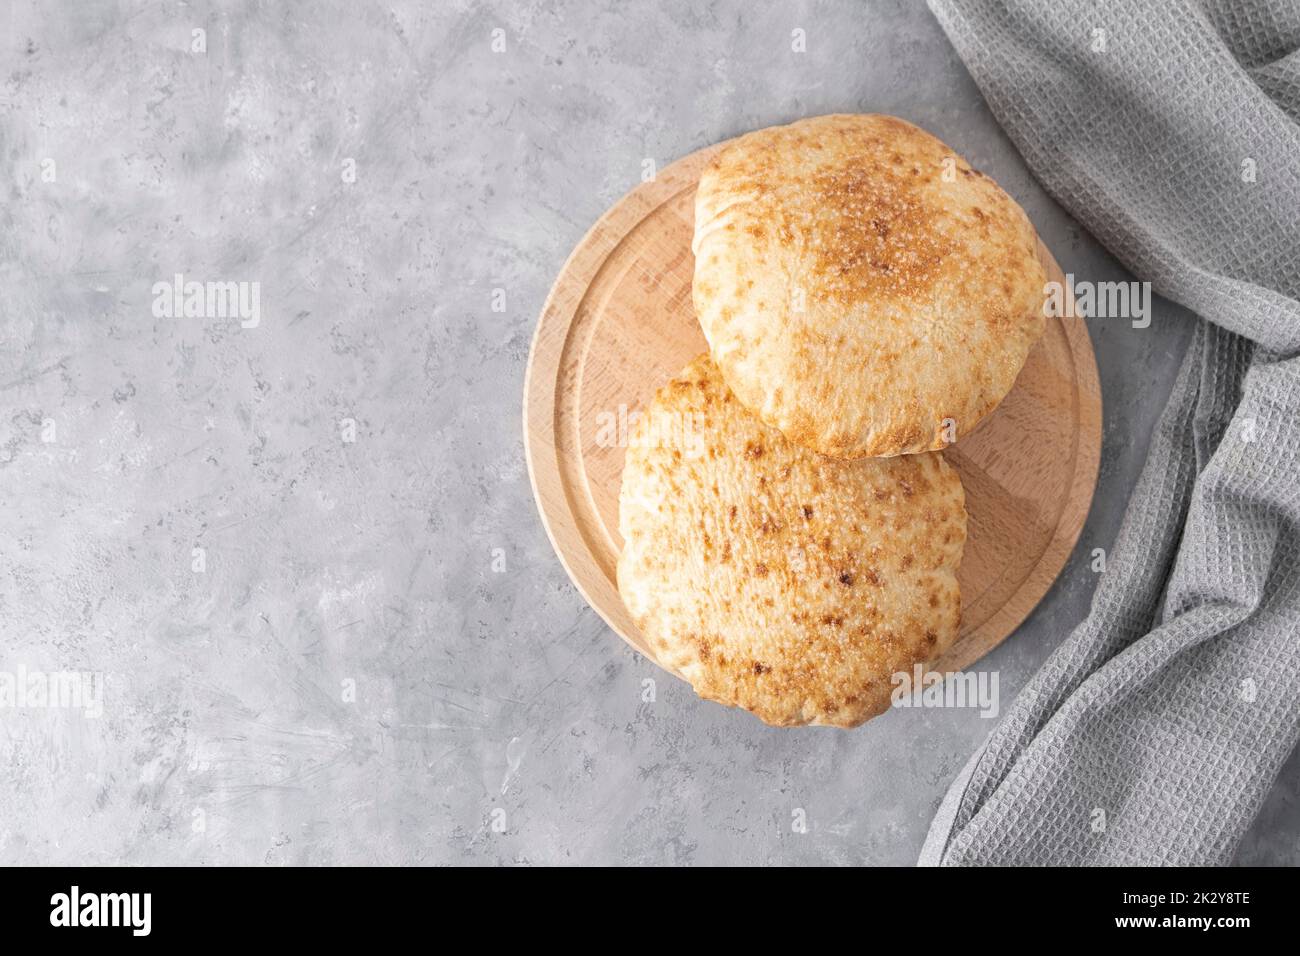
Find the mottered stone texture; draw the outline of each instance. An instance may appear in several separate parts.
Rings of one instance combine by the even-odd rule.
[[[750,716],[705,702],[626,647],[581,600],[556,559],[535,511],[520,440],[522,380],[536,315],[565,256],[604,209],[640,181],[642,169],[753,128],[835,110],[896,112],[941,136],[1020,199],[1067,272],[1098,281],[1129,276],[1035,184],[924,6],[908,2],[696,3],[87,3],[65,6],[14,0],[1,15],[0,403],[0,679],[79,672],[87,706],[0,706],[0,862],[78,864],[613,863],[912,864],[945,787],[992,725],[973,710],[897,710],[855,731],[769,729]],[[1159,300],[1150,329],[1111,319],[1092,322],[1105,399],[1104,457],[1096,500],[1075,557],[1019,632],[977,666],[998,672],[1004,706],[1088,608],[1093,548],[1108,548],[1190,331],[1189,315]],[[1241,862],[1295,863],[1300,855],[1300,762],[1293,758],[1239,855]],[[244,283],[258,294],[257,319],[171,311],[155,286],[183,281]]]

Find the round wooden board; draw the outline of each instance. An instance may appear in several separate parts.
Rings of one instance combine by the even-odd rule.
[[[544,307],[532,346],[525,384],[524,435],[530,477],[543,520],[558,556],[579,590],[610,627],[640,652],[654,660],[616,591],[616,565],[622,542],[618,532],[618,501],[626,440],[608,441],[609,423],[622,423],[707,346],[694,314],[691,297],[694,192],[702,169],[724,142],[678,160],[624,197],[594,225],[564,264]],[[1052,319],[1029,357],[1012,391],[989,418],[943,453],[962,477],[969,516],[968,538],[959,575],[963,604],[960,638],[933,667],[947,672],[967,668],[1012,633],[1047,592],[1075,545],[1090,506],[1099,467],[1101,398],[1094,353],[1082,319]],[[1065,283],[1060,267],[1040,241],[1039,252],[1050,279]]]

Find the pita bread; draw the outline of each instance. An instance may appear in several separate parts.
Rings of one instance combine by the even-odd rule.
[[[961,480],[938,452],[884,459],[840,460],[822,456],[794,444],[753,416],[734,398],[707,355],[702,355],[659,392],[633,429],[622,479],[619,524],[624,543],[617,570],[621,597],[660,663],[687,679],[702,697],[749,710],[771,725],[824,724],[851,728],[889,707],[892,676],[939,655],[957,636],[961,603],[956,578],[967,530]]]
[[[1045,273],[1038,258],[1036,234],[1020,207],[994,183],[929,134],[896,118],[879,115],[831,115],[750,133],[721,151],[702,176],[696,196],[693,301],[714,360],[737,397],[764,421],[801,445],[837,457],[888,456],[939,448],[974,428],[1006,395],[1044,326]]]

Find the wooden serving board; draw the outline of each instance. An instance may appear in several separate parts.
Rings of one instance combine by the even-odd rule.
[[[524,429],[529,472],[541,515],[557,554],[578,589],[615,632],[654,661],[617,592],[616,565],[622,543],[618,531],[618,501],[626,441],[623,423],[707,345],[694,314],[691,300],[694,191],[701,171],[724,142],[678,160],[619,201],[590,230],[565,263],[544,306],[532,347],[525,384]],[[1082,319],[1051,319],[1012,390],[993,414],[944,453],[962,477],[969,516],[968,539],[958,577],[964,602],[958,642],[933,666],[942,671],[967,668],[1012,633],[1047,592],[1075,545],[1090,506],[1099,467],[1101,398],[1094,353]],[[1040,241],[1039,250],[1050,279],[1065,283],[1060,267]]]

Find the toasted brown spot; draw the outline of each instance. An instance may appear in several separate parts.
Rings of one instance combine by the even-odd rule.
[[[813,274],[816,297],[849,302],[867,295],[889,294],[907,300],[921,292],[946,253],[941,231],[933,228],[935,213],[922,199],[917,186],[901,177],[893,167],[880,167],[866,155],[860,162],[825,170],[812,181],[813,196],[804,230],[808,235],[807,246],[814,254]],[[840,215],[823,216],[824,209],[837,209]]]

